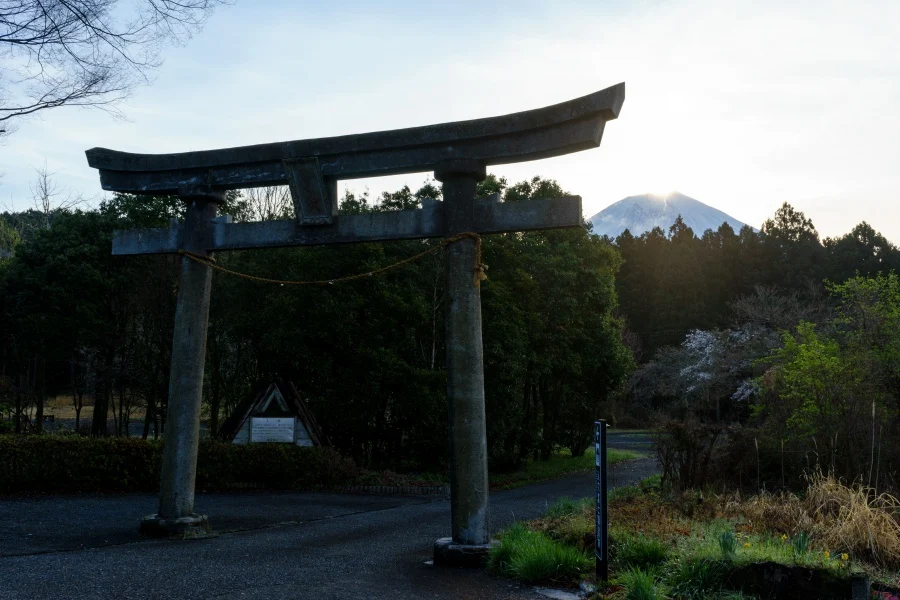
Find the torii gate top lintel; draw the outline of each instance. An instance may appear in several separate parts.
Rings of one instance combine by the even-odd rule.
[[[86,151],[89,165],[100,170],[101,185],[106,190],[142,194],[179,194],[186,199],[202,196],[214,201],[223,190],[289,184],[298,221],[273,221],[265,223],[216,223],[206,238],[208,251],[335,243],[440,237],[447,234],[446,211],[438,202],[424,205],[422,209],[338,217],[337,180],[433,170],[440,180],[447,171],[466,167],[483,178],[485,166],[533,160],[575,152],[599,146],[606,121],[617,118],[624,101],[624,82],[589,95],[551,106],[502,116],[380,132],[212,150],[167,154],[135,154],[96,148]],[[472,208],[471,229],[479,234],[579,226],[581,222],[581,198],[566,197],[527,206],[504,205],[493,202],[476,202]],[[184,246],[183,225],[166,228],[115,232],[112,254],[175,253]]]
[[[428,171],[449,160],[475,160],[491,165],[533,160],[565,154],[599,146],[604,122],[617,118],[624,101],[624,82],[573,100],[542,108],[494,117],[378,132],[171,154],[138,154],[95,148],[86,151],[89,166],[100,170],[102,188],[106,190],[150,194],[177,193],[180,187],[191,183],[212,185],[225,190],[285,183],[288,179],[283,162],[316,158],[323,177],[330,179],[347,179]]]

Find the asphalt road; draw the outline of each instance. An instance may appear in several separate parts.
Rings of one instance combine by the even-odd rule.
[[[434,540],[449,534],[449,504],[445,498],[433,497],[295,493],[198,494],[197,509],[208,515],[219,537],[188,541],[149,541],[136,534],[140,516],[155,511],[156,497],[149,495],[12,498],[0,499],[0,599],[58,598],[63,599],[112,598],[135,599],[180,598],[286,599],[290,598],[353,599],[473,598],[486,599],[541,598],[530,589],[476,570],[434,568],[429,564]],[[539,516],[556,498],[592,496],[593,475],[584,474],[491,494],[491,528],[496,531],[514,520]],[[610,487],[633,483],[655,472],[653,460],[643,459],[622,464],[611,472]],[[611,447],[646,447],[646,437],[611,436]]]

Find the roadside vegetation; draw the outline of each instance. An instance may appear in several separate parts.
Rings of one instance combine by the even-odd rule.
[[[0,494],[16,494],[98,492],[109,493],[153,492],[158,490],[163,447],[162,441],[121,438],[94,438],[74,435],[45,434],[24,436],[0,435]],[[336,485],[351,482],[359,474],[356,465],[330,448],[314,447],[300,447],[290,444],[268,444],[236,445],[208,439],[200,441],[196,485],[197,490],[286,489],[307,489],[320,485]]]
[[[693,490],[676,493],[666,490],[659,475],[634,486],[613,491],[609,503],[611,575],[608,585],[601,585],[593,597],[622,599],[747,598],[772,595],[772,590],[763,593],[772,578],[782,578],[790,585],[842,586],[855,575],[867,575],[885,594],[896,593],[900,583],[900,505],[893,497],[875,496],[861,486],[845,486],[832,477],[817,475],[810,478],[804,494],[718,494]],[[590,498],[581,500],[563,499],[550,507],[543,518],[515,524],[500,534],[500,543],[490,555],[488,567],[493,573],[534,584],[576,585],[584,580],[594,582],[594,504]],[[806,597],[817,597],[812,590]]]
[[[536,482],[548,480],[576,473],[593,471],[595,467],[595,454],[591,447],[578,457],[572,457],[568,451],[562,450],[552,455],[549,460],[528,461],[523,469],[510,473],[497,473],[488,475],[492,489],[509,489]],[[641,458],[642,454],[627,450],[607,449],[607,456],[608,466],[613,467],[626,461]]]
[[[85,492],[153,492],[158,489],[163,446],[162,440],[142,440],[138,438],[95,438],[62,433],[23,436],[0,435],[0,494],[66,493]],[[363,469],[331,448],[272,444],[237,445],[204,438],[200,443],[196,486],[198,490],[283,489],[309,489],[321,486],[350,486],[427,487],[448,485],[449,479],[447,472],[399,474],[388,470]],[[506,489],[593,469],[594,454],[591,448],[581,457],[573,458],[567,454],[555,454],[550,460],[529,462],[522,470],[510,473],[489,475],[492,489]],[[632,452],[609,450],[608,459],[611,466],[641,456]]]
[[[547,460],[528,460],[521,469],[510,472],[489,472],[489,484],[492,490],[510,489],[530,484],[554,479],[577,473],[591,472],[595,467],[595,457],[593,448],[589,448],[582,456],[574,457],[565,449],[560,449]],[[353,482],[360,485],[389,486],[432,486],[449,484],[449,474],[445,472],[406,473],[402,474],[391,471],[364,470]],[[633,451],[609,449],[607,453],[608,466],[613,467],[627,461],[644,457],[644,455]]]
[[[802,489],[802,473],[815,465],[848,481],[861,480],[879,492],[900,493],[900,407],[900,284],[894,272],[900,265],[900,251],[866,222],[839,238],[821,239],[810,219],[786,203],[758,229],[692,231],[683,220],[636,236],[626,231],[615,240],[591,236],[590,228],[485,236],[483,249],[489,277],[482,285],[488,459],[495,487],[505,487],[577,470],[577,459],[556,457],[561,448],[582,459],[591,445],[593,419],[602,417],[619,427],[666,427],[670,438],[697,442],[661,457],[664,471],[678,470],[676,488],[701,487],[713,482],[741,491]],[[95,437],[159,439],[164,433],[178,260],[172,256],[112,257],[109,251],[113,229],[166,226],[184,215],[178,198],[114,195],[95,208],[71,206],[40,190],[54,189],[45,174],[32,199],[36,209],[0,215],[0,426],[0,433],[31,435],[59,427]],[[294,382],[335,449],[378,477],[435,480],[447,469],[443,262],[438,254],[380,277],[345,285],[288,289],[215,275],[203,395],[203,421],[212,439],[220,439],[220,424],[255,387],[279,375]],[[420,252],[429,241],[400,242],[223,253],[217,260],[234,270],[281,279],[314,279],[356,273],[391,264]],[[292,218],[293,206],[285,187],[230,193],[221,209],[239,222]],[[432,180],[415,190],[407,187],[375,198],[348,192],[340,202],[343,215],[411,209],[442,193]],[[478,187],[478,195],[499,194],[501,202],[538,202],[567,193],[556,181],[537,178],[513,184],[491,175]]]

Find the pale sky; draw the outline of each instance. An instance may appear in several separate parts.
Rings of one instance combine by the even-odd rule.
[[[823,236],[841,235],[864,219],[897,244],[900,239],[900,0],[841,2],[688,0],[469,2],[309,2],[234,0],[233,5],[217,9],[204,30],[185,46],[169,48],[152,84],[138,89],[121,107],[127,122],[98,111],[64,107],[21,123],[17,132],[0,146],[0,208],[27,209],[35,168],[46,163],[62,187],[98,201],[102,196],[96,171],[87,167],[84,150],[97,146],[132,152],[166,153],[381,130],[503,114],[557,103],[625,81],[627,97],[619,119],[608,123],[601,148],[554,159],[491,168],[513,182],[536,175],[557,179],[567,191],[582,195],[586,217],[629,195],[677,190],[757,227],[785,200],[807,213]],[[340,186],[373,193],[422,184],[427,174],[349,181]]]

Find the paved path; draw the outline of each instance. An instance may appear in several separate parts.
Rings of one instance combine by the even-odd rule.
[[[221,534],[217,538],[189,541],[146,541],[136,534],[139,516],[155,511],[156,498],[148,495],[17,498],[0,500],[0,599],[61,598],[119,598],[128,599],[183,598],[286,599],[290,598],[343,599],[483,598],[487,599],[540,598],[531,590],[475,570],[440,569],[428,565],[433,541],[449,532],[449,505],[445,498],[301,493],[199,494],[197,504]],[[491,528],[496,531],[514,520],[539,516],[550,503],[563,496],[580,497],[592,495],[593,475],[585,474],[491,494]],[[653,461],[644,459],[617,466],[610,481],[611,486],[633,483],[653,473]]]

